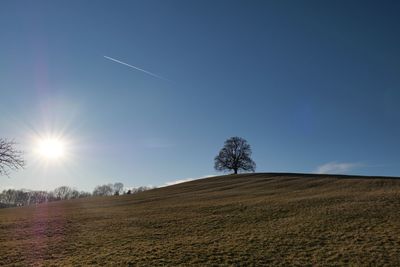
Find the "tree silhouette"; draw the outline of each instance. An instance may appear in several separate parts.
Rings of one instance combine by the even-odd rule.
[[[119,195],[123,193],[123,189],[124,187],[123,183],[117,182],[118,183],[114,183],[113,187],[114,195]]]
[[[109,196],[113,195],[114,190],[113,189],[113,184],[104,184],[106,185],[102,185],[96,186],[93,192],[93,196]]]
[[[240,171],[247,171],[254,172],[256,167],[255,162],[251,158],[252,152],[250,146],[246,140],[240,137],[231,137],[225,141],[224,147],[220,151],[218,155],[214,159],[215,163],[214,168],[218,171],[233,171],[235,175]]]
[[[59,200],[61,200],[73,198],[73,194],[74,190],[71,187],[67,186],[61,186],[56,188],[55,188],[53,192],[55,197]]]
[[[18,150],[15,148],[16,144],[17,143],[12,140],[2,139],[0,137],[0,175],[4,175],[8,176],[10,170],[17,170],[24,167],[25,163],[25,162],[22,157],[22,152]]]

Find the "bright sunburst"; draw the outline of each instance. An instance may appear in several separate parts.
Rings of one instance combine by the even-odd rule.
[[[49,160],[57,160],[65,156],[65,151],[66,149],[65,144],[61,139],[48,137],[42,139],[38,141],[37,150],[38,154],[44,159]]]

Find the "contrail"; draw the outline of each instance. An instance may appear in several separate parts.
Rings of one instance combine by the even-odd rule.
[[[153,73],[137,67],[121,61],[107,56],[105,56],[103,57],[112,61],[116,62],[129,67],[143,72],[154,77],[164,80],[169,81],[169,80],[163,77]]]

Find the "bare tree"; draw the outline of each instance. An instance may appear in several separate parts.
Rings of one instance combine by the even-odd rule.
[[[123,183],[117,182],[118,183],[114,183],[113,187],[114,193],[114,195],[119,195],[123,193],[123,189],[124,187]]]
[[[256,167],[255,162],[251,158],[252,151],[250,146],[246,140],[240,137],[231,137],[225,141],[224,147],[220,151],[218,155],[214,159],[215,163],[214,168],[218,171],[233,171],[235,175],[240,171],[247,171],[254,172]]]
[[[79,197],[80,194],[78,190],[74,189],[72,189],[70,196],[71,200],[72,199],[80,198]]]
[[[16,149],[15,146],[16,146],[16,142],[12,140],[2,139],[0,137],[0,175],[4,175],[8,176],[10,170],[17,170],[24,167],[25,163],[25,162],[22,157],[22,152]]]
[[[30,205],[33,204],[37,204],[54,201],[65,199],[69,199],[90,197],[91,195],[90,193],[82,191],[79,192],[75,189],[71,188],[67,186],[61,186],[50,192],[45,191],[19,190],[12,189],[4,190],[0,193],[0,208],[1,208]]]
[[[17,194],[16,195],[16,190],[10,189],[6,190],[3,190],[2,195],[2,202],[9,204],[13,204],[15,203]]]
[[[61,186],[54,189],[54,196],[59,200],[69,199],[72,198],[73,189],[71,187],[67,186]]]
[[[107,185],[102,185],[96,186],[93,192],[93,196],[108,196],[113,195],[113,184],[105,184]]]

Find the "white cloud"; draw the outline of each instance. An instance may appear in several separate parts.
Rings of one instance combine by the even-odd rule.
[[[344,174],[356,168],[358,168],[362,166],[362,164],[358,163],[342,163],[334,162],[331,162],[318,166],[314,172],[320,174],[330,174],[328,173],[335,174]]]
[[[195,178],[185,178],[172,181],[168,182],[167,182],[161,187],[173,185],[186,182],[199,179],[207,178],[216,176],[218,175],[206,175],[204,176],[203,176]]]
[[[186,182],[194,180],[196,178],[186,178],[188,179],[183,179],[167,182],[166,181],[165,186],[168,186],[177,184]]]

